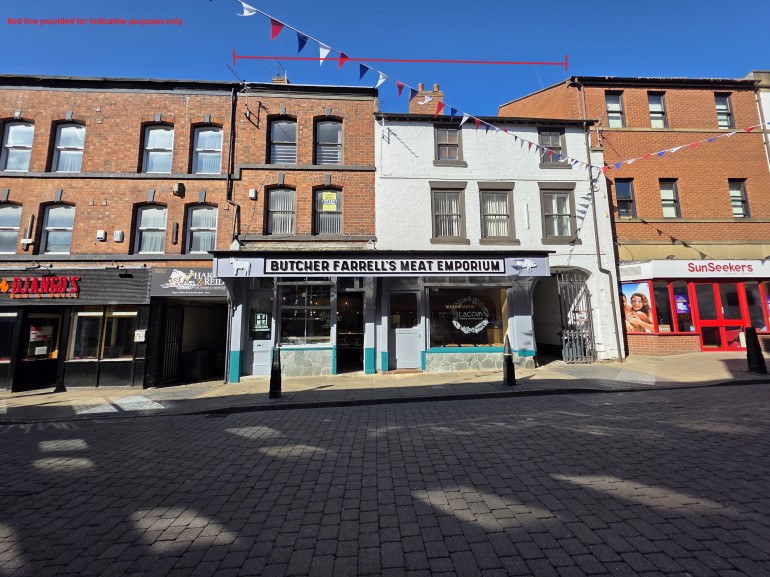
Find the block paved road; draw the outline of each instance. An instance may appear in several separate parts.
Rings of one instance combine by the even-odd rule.
[[[688,575],[699,576],[770,575],[770,389],[767,384],[697,389],[522,398],[232,414],[224,417],[182,416],[7,425],[0,427],[0,576],[127,575],[287,575],[479,576]]]

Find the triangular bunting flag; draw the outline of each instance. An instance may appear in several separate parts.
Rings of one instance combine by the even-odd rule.
[[[736,132],[732,132],[725,134],[724,137],[730,137],[736,134]],[[752,129],[753,131],[753,126]]]
[[[630,165],[638,159],[634,158],[626,161],[626,164]]]
[[[396,81],[398,96],[399,98],[402,94],[403,88],[404,88],[404,84],[398,81]]]
[[[621,167],[622,163],[620,162],[616,163],[615,162],[615,166],[614,164],[616,170],[619,170]]]
[[[340,52],[339,54],[339,58],[338,69],[341,68],[348,59],[348,58],[344,53]]]
[[[270,17],[271,27],[271,40],[274,40],[278,36],[282,29],[284,25],[280,22]]]
[[[469,120],[470,116],[467,114],[463,114],[462,121],[461,119],[460,126],[461,126],[466,122]]]
[[[745,129],[746,132],[750,132],[754,130],[757,127],[753,126],[751,127],[749,127]]]
[[[322,65],[324,61],[327,57],[331,50],[331,48],[323,44],[319,43],[320,65]]]
[[[476,126],[477,131],[479,127],[481,122],[480,119],[476,118],[473,118]]]
[[[255,14],[257,10],[255,8],[240,0],[239,0],[242,5],[243,9],[243,14],[239,14],[239,16],[251,16]]]
[[[456,108],[450,107],[450,121],[452,121],[457,114],[458,112]]]
[[[369,70],[369,69],[366,65],[359,63],[359,80],[361,80],[366,74]]]
[[[657,153],[658,158],[659,157],[662,157],[666,152],[667,151],[661,151]]]
[[[715,141],[716,139],[716,137],[712,138],[706,140],[707,143],[711,143]]]
[[[416,89],[410,88],[409,96],[408,100],[411,102],[417,95],[418,93]]]
[[[375,87],[375,88],[379,88],[387,79],[387,76],[381,72],[380,71],[378,81]]]
[[[547,149],[547,153],[549,158],[552,158],[554,153],[554,151],[550,149]]]
[[[696,142],[694,142],[689,145],[692,148],[696,148],[698,145],[698,143]]]
[[[673,148],[669,150],[669,152],[674,153],[678,151],[684,147],[685,146],[680,146]]]
[[[298,32],[297,35],[298,44],[298,48],[297,52],[300,53],[304,48],[308,40],[308,36],[305,35]]]
[[[528,150],[531,151],[532,145],[533,143],[528,141],[527,143],[528,145]]]
[[[602,171],[605,176],[610,167],[609,166],[605,166],[603,168],[602,166]]]
[[[508,128],[506,127],[503,129],[505,133],[508,133]]]
[[[643,155],[642,159],[646,159],[650,158],[651,154],[648,153],[648,154]]]
[[[437,104],[436,111],[434,115],[434,117],[438,116],[442,111],[444,107],[445,106],[443,102],[438,102]]]
[[[490,126],[489,124],[485,123],[485,133],[488,133]]]
[[[419,102],[420,105],[424,105],[433,100],[433,98],[427,95],[424,95],[424,100],[421,102]]]

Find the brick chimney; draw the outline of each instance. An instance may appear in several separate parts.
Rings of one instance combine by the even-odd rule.
[[[411,114],[435,114],[437,102],[443,102],[444,98],[444,93],[439,88],[439,84],[433,84],[433,91],[425,91],[423,83],[418,83],[418,95],[409,102],[409,108],[408,112]],[[433,99],[425,104],[420,104],[425,101],[426,97]]]
[[[283,75],[285,76],[280,76],[280,74],[273,77],[271,82],[275,84],[290,84],[290,83],[286,74]]]

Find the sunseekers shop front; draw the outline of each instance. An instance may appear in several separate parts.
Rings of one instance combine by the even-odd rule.
[[[517,364],[532,366],[535,352],[532,325],[532,291],[538,277],[550,276],[547,252],[496,253],[363,251],[346,253],[314,252],[263,252],[231,251],[215,253],[215,275],[224,280],[230,295],[231,315],[228,381],[237,383],[243,375],[269,375],[275,346],[280,346],[283,375],[325,375],[361,371],[367,374],[403,369],[442,371],[484,368],[501,368],[505,335],[509,338]]]

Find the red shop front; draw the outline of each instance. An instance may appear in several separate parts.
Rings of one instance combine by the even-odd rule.
[[[714,260],[698,261],[676,260],[659,260],[639,263],[627,263],[620,266],[621,296],[629,354],[668,354],[699,351],[740,351],[746,349],[745,327],[755,327],[765,350],[770,346],[770,262],[749,260]]]

